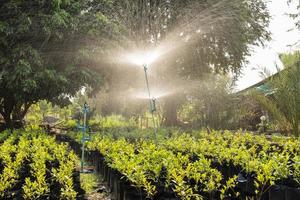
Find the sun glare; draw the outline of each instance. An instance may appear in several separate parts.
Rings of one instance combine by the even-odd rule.
[[[160,99],[167,96],[172,94],[172,92],[168,92],[164,91],[166,92],[155,90],[154,89],[153,95],[151,95],[150,99],[154,98],[156,99]],[[136,93],[132,93],[131,97],[133,98],[142,99],[149,99],[149,97],[148,93],[144,92],[134,92]]]
[[[127,61],[128,61],[133,64],[136,65],[140,66],[147,65],[147,66],[151,64],[157,60],[159,56],[159,53],[156,51],[150,52],[138,51],[140,52],[131,53],[133,54],[128,54],[126,57]]]

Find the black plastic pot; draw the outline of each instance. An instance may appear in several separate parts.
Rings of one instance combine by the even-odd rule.
[[[0,174],[2,174],[4,167],[4,165],[1,158],[0,161]]]
[[[51,184],[49,188],[50,190],[50,199],[56,200],[60,199],[62,185],[58,182],[55,179]]]
[[[292,188],[297,188],[299,187],[299,183],[298,183],[294,180],[293,176],[290,175],[290,176],[284,179],[276,181],[276,185],[282,185]]]
[[[80,172],[78,171],[74,171],[73,173],[73,177],[74,189],[77,193],[76,199],[79,200],[84,200],[85,191],[81,188],[80,179]]]
[[[119,200],[121,199],[122,190],[120,186],[120,181],[118,179],[114,179],[113,182],[113,188],[114,188],[111,195],[112,197],[112,199]]]
[[[243,193],[244,193],[245,196],[250,196],[248,197],[255,196],[255,191],[256,189],[254,185],[254,178],[253,174],[243,174],[244,178],[246,178],[246,181],[240,181],[237,186],[238,189]]]
[[[138,189],[130,185],[124,185],[122,186],[124,191],[123,193],[123,197],[122,195],[121,200],[143,200],[148,199],[145,197],[147,197],[146,193],[141,189]]]
[[[285,186],[281,186],[275,185],[276,186],[272,186],[269,191],[269,200],[284,200],[286,199],[285,196],[286,187]],[[296,200],[295,198],[294,200]]]
[[[286,188],[286,199],[284,200],[299,200],[300,198],[300,188]]]
[[[110,168],[109,169],[109,179],[108,183],[112,193],[113,192],[117,189],[115,189],[115,184],[114,183],[117,178],[115,176],[114,170]]]

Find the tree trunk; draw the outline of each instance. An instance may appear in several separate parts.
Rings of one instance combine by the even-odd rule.
[[[168,97],[165,101],[164,108],[164,121],[163,125],[168,126],[174,126],[178,125],[177,112],[178,106],[178,102],[177,104],[176,99],[174,96],[170,96],[172,97]]]
[[[13,125],[11,116],[14,106],[14,98],[10,97],[12,96],[7,96],[7,97],[3,99],[2,104],[1,102],[0,112],[4,119],[5,123],[5,128],[13,129]]]
[[[30,103],[20,104],[16,104],[14,100],[14,98],[5,98],[1,106],[0,112],[5,122],[5,128],[13,129],[16,128],[22,128],[24,124],[23,125],[23,120],[31,104]]]
[[[27,112],[31,105],[30,103],[27,103],[23,104],[15,105],[14,109],[13,110],[12,116],[13,128],[22,128],[24,125],[24,118]]]
[[[1,113],[3,117],[5,124],[5,129],[10,128],[8,129],[13,129],[13,125],[12,120],[10,116],[10,113],[3,112],[5,113]]]
[[[296,117],[292,123],[293,129],[293,134],[295,137],[299,137],[299,121],[297,117]]]

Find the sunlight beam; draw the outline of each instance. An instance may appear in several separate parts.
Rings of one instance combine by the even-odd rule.
[[[139,51],[126,55],[126,60],[130,63],[139,66],[148,66],[153,63],[159,58],[159,54],[158,51],[147,52],[143,51]]]

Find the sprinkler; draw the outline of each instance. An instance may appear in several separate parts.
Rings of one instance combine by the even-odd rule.
[[[134,54],[129,54],[126,56],[125,56],[127,61],[137,66],[142,66],[144,70],[145,77],[148,95],[149,101],[149,110],[152,116],[153,123],[154,129],[155,143],[157,140],[157,130],[155,120],[154,113],[156,110],[156,99],[151,97],[151,93],[150,92],[148,76],[147,72],[149,65],[157,60],[160,55],[160,52],[157,50],[153,50],[155,51],[147,52],[143,51],[132,53]]]
[[[156,101],[155,103],[156,99],[155,98],[151,98],[151,96],[149,84],[147,70],[148,70],[147,65],[148,64],[143,64],[143,68],[144,68],[146,84],[149,98],[149,110],[152,116],[153,123],[154,129],[155,142],[157,142],[157,130],[155,122],[154,112],[156,111]]]

